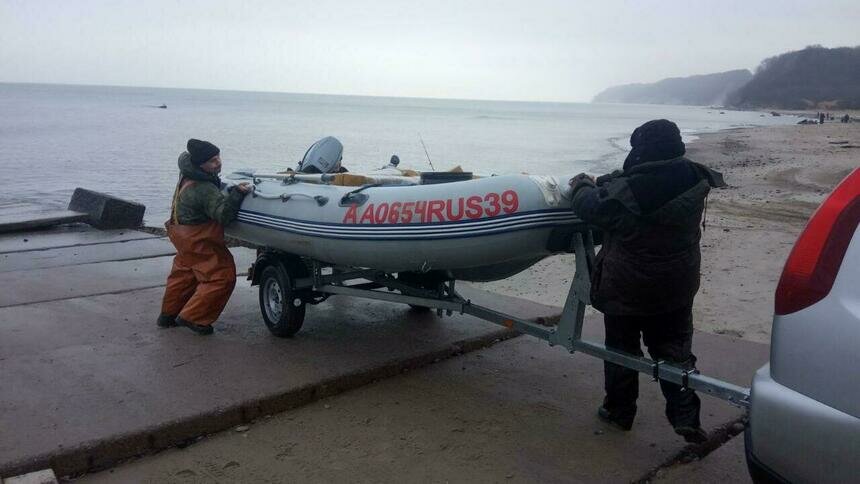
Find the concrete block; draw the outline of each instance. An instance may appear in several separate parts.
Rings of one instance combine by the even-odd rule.
[[[69,210],[86,213],[89,217],[88,223],[100,229],[132,228],[141,226],[145,210],[145,206],[139,203],[131,202],[109,195],[82,188],[76,188],[68,207]]]

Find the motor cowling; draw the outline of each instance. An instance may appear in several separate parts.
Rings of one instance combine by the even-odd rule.
[[[314,143],[307,151],[297,167],[297,171],[301,173],[335,173],[340,172],[343,152],[343,145],[339,140],[330,136],[321,139]]]

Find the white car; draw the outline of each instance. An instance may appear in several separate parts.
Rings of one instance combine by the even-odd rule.
[[[748,468],[754,482],[860,482],[860,229],[860,167],[840,183],[812,216],[789,256],[777,287],[771,344],[770,362],[756,373],[751,390],[750,424],[746,430],[745,443]]]

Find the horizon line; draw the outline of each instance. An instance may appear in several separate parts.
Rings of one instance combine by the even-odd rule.
[[[264,90],[232,89],[215,88],[179,87],[109,84],[89,84],[58,82],[29,82],[0,80],[0,84],[37,85],[56,86],[101,87],[134,88],[157,89],[188,90],[249,93],[280,94],[345,97],[362,97],[373,98],[404,99],[454,101],[485,102],[523,103],[544,104],[593,104],[593,101],[547,101],[511,99],[485,99],[446,97],[412,96],[379,95],[363,94],[353,94],[310,92],[278,91]]]

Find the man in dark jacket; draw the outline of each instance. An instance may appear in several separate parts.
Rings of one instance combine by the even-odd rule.
[[[222,312],[234,288],[236,277],[234,259],[224,243],[224,227],[235,219],[244,196],[251,190],[247,183],[234,186],[228,195],[221,193],[221,182],[218,176],[221,169],[220,150],[213,144],[205,141],[190,139],[187,144],[187,151],[181,154],[178,161],[180,176],[173,197],[171,218],[166,224],[168,236],[177,251],[167,282],[160,315],[157,322],[159,327],[185,326],[201,335],[213,334],[212,325]]]
[[[604,314],[606,347],[641,356],[640,333],[652,359],[694,370],[696,359],[691,351],[692,335],[692,305],[700,280],[700,224],[710,187],[725,187],[720,174],[683,157],[685,149],[678,127],[668,120],[653,120],[634,130],[630,140],[632,148],[621,170],[594,180],[583,174],[571,180],[574,212],[581,218],[603,231],[603,244],[597,256],[592,281],[592,305]],[[632,428],[638,394],[638,372],[605,361],[605,399],[597,414],[600,418],[625,430]],[[661,389],[666,399],[666,414],[675,431],[689,442],[702,442],[708,437],[699,424],[700,401],[694,391],[660,380]]]

